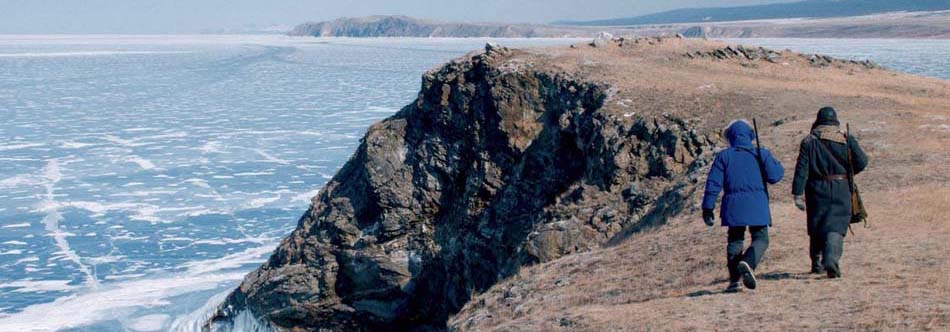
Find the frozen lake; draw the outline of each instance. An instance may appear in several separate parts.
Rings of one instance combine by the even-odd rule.
[[[192,329],[202,314],[266,258],[282,237],[290,232],[316,192],[351,155],[368,125],[396,112],[416,97],[422,72],[445,61],[482,47],[488,39],[323,39],[270,36],[0,36],[0,331],[159,331]],[[950,41],[753,39],[741,43],[875,61],[890,68],[950,79]],[[506,46],[570,43],[574,40],[540,39],[495,40]]]

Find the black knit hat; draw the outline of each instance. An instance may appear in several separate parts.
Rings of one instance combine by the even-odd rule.
[[[841,125],[837,117],[837,111],[833,107],[827,106],[819,110],[815,121],[811,129],[813,129],[819,126],[826,125],[831,125],[836,126]]]

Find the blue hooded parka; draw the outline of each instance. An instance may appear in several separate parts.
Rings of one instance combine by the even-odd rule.
[[[707,178],[702,208],[712,210],[720,192],[724,192],[720,213],[722,226],[771,226],[771,220],[768,200],[764,187],[757,149],[753,145],[754,133],[746,121],[734,121],[725,132],[731,147],[717,153]],[[780,181],[784,175],[784,168],[764,147],[761,151],[765,178],[770,185]]]

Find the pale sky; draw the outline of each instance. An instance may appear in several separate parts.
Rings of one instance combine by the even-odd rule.
[[[392,14],[446,20],[494,22],[530,22],[543,23],[558,20],[584,20],[626,17],[685,7],[711,7],[786,2],[794,0],[378,0],[113,0],[0,0],[0,34],[25,33],[195,33],[207,30],[237,28],[248,25],[293,25],[308,21],[320,21],[345,16],[387,15]]]

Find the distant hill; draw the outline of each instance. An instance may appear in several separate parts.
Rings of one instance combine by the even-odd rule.
[[[617,26],[680,23],[739,21],[752,20],[794,18],[822,18],[856,16],[903,11],[927,11],[950,10],[950,1],[946,0],[809,0],[799,2],[775,4],[731,7],[680,9],[635,17],[587,21],[563,21],[554,23],[562,25],[599,26]]]
[[[563,27],[544,25],[495,23],[448,22],[422,19],[404,16],[367,16],[369,17],[343,18],[322,22],[310,22],[301,24],[293,28],[288,34],[297,36],[336,37],[527,37],[572,37],[592,35],[596,32],[589,28]]]

